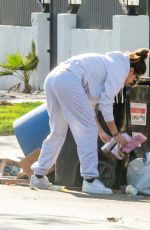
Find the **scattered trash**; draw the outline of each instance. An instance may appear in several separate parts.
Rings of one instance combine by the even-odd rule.
[[[14,176],[17,176],[21,170],[20,167],[19,167],[15,165],[6,165],[4,168],[4,173],[3,171],[4,175]]]
[[[82,191],[81,187],[76,187],[66,186],[56,185],[52,185],[47,189],[50,191],[55,191],[67,193],[75,193],[82,192]],[[28,187],[29,185],[31,190],[36,190],[34,191],[42,190],[36,187],[31,187],[28,183]]]
[[[30,189],[33,190],[39,190],[39,189],[35,187],[31,187],[30,185]]]
[[[134,196],[137,195],[138,191],[138,190],[131,185],[127,185],[126,189],[125,190],[126,194]]]
[[[22,175],[22,169],[19,165],[20,160],[21,160],[20,158],[16,156],[11,154],[12,153],[5,153],[1,152],[0,155],[0,184],[11,185],[17,185],[23,183],[28,183],[28,179],[22,178],[17,178]]]
[[[132,151],[138,146],[147,140],[147,137],[141,133],[139,133],[135,134],[128,142],[127,145],[123,146],[122,151],[126,153],[130,153]]]
[[[107,221],[111,222],[115,222],[122,221],[122,217],[118,218],[114,217],[109,217],[108,216]]]
[[[65,189],[65,186],[53,185],[51,185],[48,190],[55,191],[57,191],[64,192],[69,190]]]
[[[21,169],[18,164],[18,162],[21,160],[15,156],[12,156],[12,154],[4,154],[0,153],[0,176],[16,176],[20,173]]]
[[[27,176],[31,176],[33,172],[31,169],[31,165],[36,161],[37,161],[38,158],[40,154],[40,149],[36,149],[36,150],[32,152],[32,153],[28,155],[19,162],[19,165],[23,170],[26,174]]]
[[[114,138],[113,138],[109,141],[111,142],[108,142],[101,147],[103,148],[101,148],[104,153],[108,155],[111,154],[116,158],[120,160],[122,160],[124,158],[124,154],[121,149],[117,144]],[[126,133],[121,134],[124,136],[127,141],[130,141],[131,137]]]
[[[27,176],[31,176],[33,173],[33,171],[31,169],[31,165],[36,161],[37,161],[40,154],[40,149],[38,149],[40,148],[36,149],[31,153],[24,158],[19,162],[19,165],[23,170],[26,174]],[[55,166],[53,166],[48,172],[48,174],[54,171],[55,170]]]
[[[13,176],[4,176],[0,177],[0,184],[7,185],[16,185],[27,184],[28,182],[28,180],[22,179],[18,179],[17,177]]]
[[[23,173],[20,173],[18,177],[18,179],[24,179],[28,180],[29,178],[25,173],[24,175],[24,171]]]
[[[22,158],[18,158],[17,156],[13,155],[10,153],[0,153],[0,184],[28,186],[29,186],[29,179],[31,175],[33,172],[31,169],[31,165],[37,160],[40,153],[40,149],[37,149],[27,156]],[[50,188],[50,190],[59,191],[63,190],[63,186],[53,186],[53,188]],[[52,167],[49,171],[48,173],[54,171],[55,167]]]
[[[145,194],[150,195],[150,181],[149,176],[150,168],[150,164],[145,165],[143,161],[143,158],[136,158],[136,159],[131,161],[128,166],[127,169],[127,184],[131,185],[137,189],[140,194]]]
[[[56,191],[65,192],[70,191],[64,187],[66,186],[52,185],[47,189],[51,191]],[[39,188],[30,186],[30,189],[35,190],[41,190]]]
[[[5,159],[1,159],[0,162],[0,176],[3,176],[4,166],[5,168],[6,160]]]
[[[125,146],[121,147],[117,144],[114,138],[112,138],[110,142],[108,142],[104,145],[101,147],[102,151],[106,154],[111,154],[118,159],[121,160],[123,159],[126,153],[128,154],[145,141],[146,141],[147,137],[142,134],[143,133],[138,133],[136,134],[132,137],[131,137],[126,133],[121,134],[124,136],[124,137],[128,142]],[[150,159],[150,156],[149,157]]]

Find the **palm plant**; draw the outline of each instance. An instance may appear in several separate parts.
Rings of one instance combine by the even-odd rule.
[[[23,55],[19,52],[11,53],[7,54],[7,55],[4,61],[0,65],[1,69],[0,70],[0,77],[6,76],[10,75],[15,76],[20,79],[24,82],[24,88],[23,92],[26,93],[30,93],[31,91],[31,87],[29,83],[30,78],[33,71],[37,68],[38,62],[39,61],[37,56],[36,53],[35,44],[33,41],[31,45],[31,50],[29,51],[27,55]]]

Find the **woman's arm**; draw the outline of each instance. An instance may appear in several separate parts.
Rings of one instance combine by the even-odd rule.
[[[127,142],[127,141],[118,130],[114,121],[109,121],[111,122],[107,122],[107,125],[112,135],[116,141],[116,142],[122,146],[128,143]]]
[[[102,128],[96,116],[95,117],[96,122],[98,129],[98,133],[101,140],[105,143],[111,140],[111,136],[108,135]]]

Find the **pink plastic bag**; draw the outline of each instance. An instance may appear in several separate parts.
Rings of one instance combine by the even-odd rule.
[[[123,159],[123,156],[119,153],[130,153],[132,151],[138,146],[144,142],[144,141],[148,138],[141,133],[138,133],[136,134],[132,137],[131,137],[126,133],[125,133],[121,135],[125,136],[124,137],[128,142],[125,146],[120,149],[119,148],[119,147],[113,137],[111,140],[111,141],[102,146],[102,148],[101,148],[104,153],[107,154],[111,153],[112,154],[118,159],[121,160]]]
[[[128,153],[129,153],[134,150],[134,149],[145,141],[148,140],[146,139],[148,138],[141,133],[137,133],[139,134],[135,134],[128,142],[121,150],[123,151],[121,152]]]

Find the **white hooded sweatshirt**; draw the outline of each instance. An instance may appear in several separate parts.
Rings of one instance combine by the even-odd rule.
[[[113,52],[110,52],[103,55],[92,53],[83,54],[75,56],[60,64],[61,65],[71,72],[81,80],[82,85],[92,104],[99,104],[99,108],[101,111],[106,122],[114,120],[113,113],[113,105],[115,97],[124,86],[124,83],[127,77],[129,72],[130,66],[129,58],[127,54],[117,51]]]

